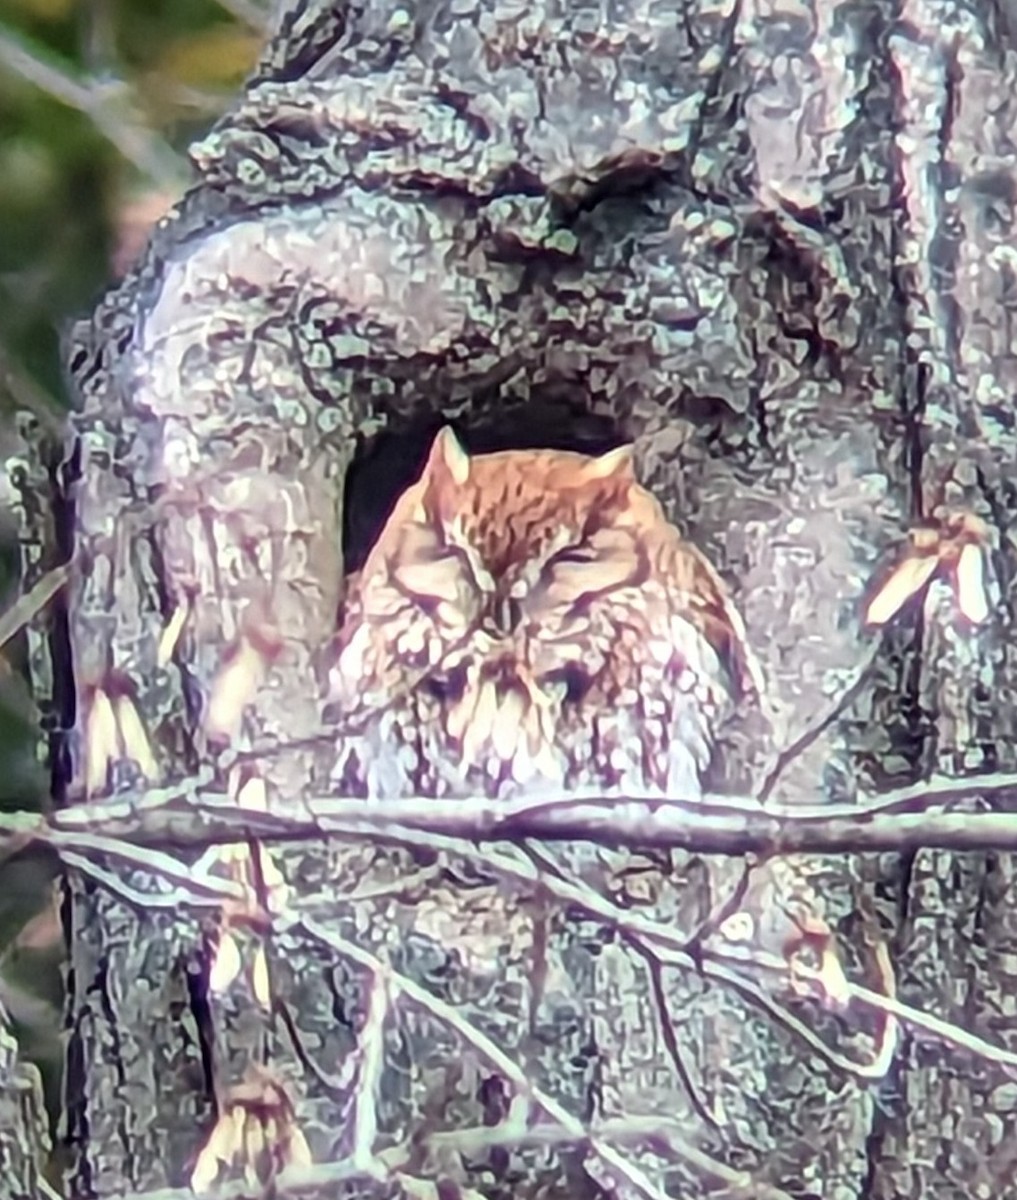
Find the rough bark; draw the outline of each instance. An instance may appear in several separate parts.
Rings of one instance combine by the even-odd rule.
[[[45,1176],[46,1159],[50,1146],[48,1121],[44,1104],[42,1083],[37,1067],[19,1061],[17,1041],[9,1029],[6,1014],[0,1008],[0,1169],[11,1197],[43,1197],[53,1195]]]
[[[75,583],[68,620],[79,703],[112,678],[137,701],[166,780],[237,763],[266,779],[273,805],[298,805],[305,789],[326,790],[335,749],[322,726],[314,660],[333,627],[343,573],[377,523],[377,479],[413,470],[422,431],[454,418],[475,445],[634,442],[641,479],[730,579],[767,682],[763,719],[726,732],[719,774],[736,784],[801,736],[869,658],[857,608],[870,573],[911,521],[947,505],[974,510],[994,531],[993,620],[983,633],[960,629],[939,585],[888,634],[852,704],[797,753],[779,781],[782,800],[846,799],[931,773],[1013,768],[1013,655],[1009,641],[1014,449],[1010,308],[1014,57],[1007,10],[926,3],[596,5],[478,1],[408,5],[297,0],[237,108],[193,154],[199,178],[138,269],[78,331],[70,362],[81,396]],[[245,973],[212,1004],[204,986],[219,909],[134,903],[83,877],[74,882],[69,1113],[80,1153],[69,1187],[75,1197],[152,1193],[185,1185],[227,1093],[259,1061],[287,1084],[294,1110],[273,1110],[277,1129],[300,1128],[316,1164],[346,1162],[345,1182],[279,1183],[283,1195],[420,1195],[435,1180],[490,1196],[680,1196],[691,1190],[833,1198],[1013,1195],[1015,1087],[1000,1068],[908,1034],[887,1080],[870,1085],[830,1066],[738,993],[640,956],[603,915],[564,905],[491,869],[368,844],[277,851],[294,910],[266,938],[275,1011],[267,1016],[249,986],[260,931],[239,930]],[[1013,1047],[1011,857],[925,852],[797,862],[818,893],[850,971],[864,977],[885,938],[906,1000]],[[283,633],[237,752],[206,744],[201,707],[252,610]],[[656,876],[641,899],[648,920],[689,920],[674,896],[690,891],[708,908],[711,864],[683,859],[681,887]],[[363,510],[344,512],[344,481],[356,448],[391,433],[380,475],[362,469]],[[833,1022],[813,1005],[805,1017],[860,1062],[870,1048],[864,1023]],[[177,655],[161,666],[156,651],[166,620],[185,599],[193,606]],[[463,1151],[462,1130],[502,1123],[506,1144]],[[121,883],[152,891],[153,870],[110,867]],[[523,1097],[531,1141],[509,1131],[512,1097]],[[404,1143],[399,1171],[371,1155]],[[460,1130],[444,1147],[421,1136]]]

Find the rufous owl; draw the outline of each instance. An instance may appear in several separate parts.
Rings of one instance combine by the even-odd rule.
[[[470,456],[448,427],[437,435],[419,480],[400,496],[359,574],[351,576],[329,676],[329,694],[340,724],[335,784],[367,795],[502,796],[585,786],[624,792],[697,796],[717,723],[753,678],[741,621],[722,581],[704,557],[668,522],[658,500],[637,482],[629,446],[595,457],[555,450],[508,451]]]

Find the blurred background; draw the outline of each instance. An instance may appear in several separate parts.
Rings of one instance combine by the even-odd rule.
[[[30,453],[23,432],[31,425],[60,429],[71,403],[60,352],[69,322],[86,313],[109,283],[125,273],[144,246],[151,225],[183,194],[191,175],[185,148],[227,109],[266,40],[275,0],[0,0],[0,812],[43,809],[48,801],[48,779],[39,713],[33,699],[23,624],[45,600],[23,586],[13,479]],[[56,864],[38,850],[4,858],[0,850],[0,1018],[6,1017],[25,1055],[41,1067],[51,1119],[59,1115],[63,946]]]

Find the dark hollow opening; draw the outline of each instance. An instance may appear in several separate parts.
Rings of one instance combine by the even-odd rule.
[[[615,421],[605,417],[579,413],[559,400],[522,406],[493,415],[481,413],[448,419],[436,414],[393,424],[388,430],[363,440],[358,446],[346,480],[343,525],[343,553],[346,572],[358,571],[381,530],[398,496],[418,478],[436,433],[445,425],[451,425],[471,455],[514,449],[558,449],[598,456],[626,442]]]

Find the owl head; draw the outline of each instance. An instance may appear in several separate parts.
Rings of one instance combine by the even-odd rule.
[[[438,434],[418,481],[400,496],[361,572],[351,580],[330,674],[330,694],[358,769],[391,786],[432,787],[440,794],[506,791],[583,782],[642,790],[651,785],[688,788],[708,759],[711,723],[733,690],[723,663],[741,628],[731,629],[730,605],[718,576],[667,521],[658,502],[636,481],[630,450],[623,447],[596,458],[557,450],[516,451],[470,456],[448,428]],[[383,771],[381,757],[402,761],[402,769]]]

